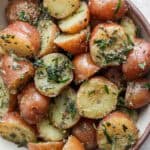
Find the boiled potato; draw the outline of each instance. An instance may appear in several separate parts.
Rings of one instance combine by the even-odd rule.
[[[115,66],[120,64],[125,60],[129,50],[128,44],[128,40],[126,35],[123,29],[120,25],[113,23],[105,23],[97,25],[92,33],[92,35],[90,41],[90,50],[91,56],[94,62],[100,67]]]
[[[67,143],[65,144],[62,150],[85,150],[84,146],[83,145],[76,137],[72,136],[71,135],[68,139]]]
[[[16,94],[19,89],[27,82],[28,82],[31,77],[33,77],[34,73],[34,69],[32,63],[28,61],[28,60],[17,56],[13,54],[9,54],[11,55],[6,55],[2,57],[1,62],[1,67],[2,73],[1,75],[6,85],[10,92],[10,94]]]
[[[15,143],[21,145],[19,146],[24,146],[29,142],[36,142],[36,136],[34,130],[20,117],[18,113],[13,112],[6,114],[3,118],[3,119],[0,123],[0,135],[4,138]]]
[[[85,53],[75,56],[75,58],[73,60],[74,69],[75,81],[77,83],[79,83],[87,79],[93,75],[100,70],[100,66],[99,68],[98,66],[94,64],[93,59],[92,61],[91,57],[89,53]]]
[[[57,51],[57,47],[54,43],[54,40],[59,33],[59,30],[55,24],[50,20],[40,20],[38,24],[38,30],[40,34],[41,40],[41,48],[39,52],[39,57],[41,57],[47,54],[52,53]]]
[[[126,79],[130,81],[133,80],[134,80],[140,77],[145,75],[146,74],[150,71],[150,58],[149,60],[150,54],[150,43],[142,39],[136,39],[134,43],[133,51],[131,51],[127,58],[127,60],[123,65],[122,69],[125,77],[126,77]]]
[[[29,143],[28,146],[29,150],[62,150],[63,144],[63,142],[48,142],[46,143]]]
[[[131,18],[127,17],[123,17],[121,21],[121,26],[124,28],[125,32],[129,37],[133,42],[134,40],[134,39],[136,36],[137,28],[135,24]]]
[[[30,83],[23,89],[19,96],[19,103],[20,113],[24,120],[30,124],[37,124],[39,122],[47,115],[49,107],[49,98],[42,95],[37,91],[34,84],[32,83]]]
[[[9,91],[6,86],[1,76],[0,77],[0,121],[2,118],[7,112],[12,111],[13,111],[16,105],[17,101],[16,95],[14,95],[14,96],[9,93]]]
[[[54,41],[57,46],[70,53],[76,55],[74,54],[78,54],[86,52],[88,48],[88,46],[87,48],[88,42],[87,44],[90,32],[90,29],[88,28],[86,29],[85,29],[79,32],[80,33],[72,34],[61,34],[54,40],[56,41]]]
[[[117,98],[119,93],[119,90],[116,85],[105,78],[103,77],[94,77],[87,81],[86,81],[81,85],[77,94],[77,107],[81,116],[88,118],[94,119],[98,119],[102,118],[112,111],[113,110],[115,110],[117,102]]]
[[[80,31],[86,27],[87,27],[87,26],[89,23],[90,16],[88,7],[85,1],[84,3],[83,0],[80,5],[80,8],[72,15],[66,18],[59,21],[58,23],[59,27],[62,31],[63,32],[70,33],[74,34],[72,33],[76,33]]]
[[[72,67],[73,67],[71,62],[65,55],[58,53],[53,53],[45,56],[39,60],[40,64],[38,65],[41,65],[37,68],[34,79],[36,87],[40,93],[46,96],[51,97],[55,97],[69,84],[70,84],[73,79],[73,74]]]
[[[125,82],[122,71],[122,67],[120,66],[116,66],[114,67],[110,67],[105,71],[104,75],[107,79],[116,84],[119,88],[123,88],[124,84],[124,80]]]
[[[72,88],[68,87],[67,87],[58,97],[54,98],[54,104],[51,106],[50,111],[50,117],[52,121],[53,124],[57,127],[61,129],[66,129],[70,128],[78,122],[80,118],[76,105],[76,100],[77,98],[76,93]]]
[[[41,121],[39,124],[38,122],[37,129],[38,127],[39,137],[40,137],[45,141],[58,141],[63,140],[66,136],[67,132],[65,130],[61,130],[53,126],[49,120],[45,120]]]
[[[97,142],[100,149],[107,150],[113,150],[111,149],[118,150],[126,150],[131,148],[136,142],[138,138],[138,130],[133,122],[128,116],[123,113],[119,112],[115,112],[109,115],[105,118],[103,120],[99,125],[97,129]]]
[[[35,25],[37,23],[39,15],[40,15],[40,11],[38,1],[36,0],[11,0],[11,2],[10,0],[6,9],[6,17],[9,23],[12,23],[18,20],[26,22],[28,22]]]
[[[134,81],[128,83],[126,94],[125,100],[127,105],[129,108],[133,108],[135,109],[140,108],[150,103],[150,81],[147,79],[138,79]]]
[[[80,4],[80,0],[44,0],[43,2],[44,8],[45,6],[48,10],[51,16],[56,17],[54,18],[60,19],[64,18],[70,15],[78,9]]]
[[[126,0],[89,0],[89,7],[91,15],[98,19],[106,21],[109,20],[117,20],[123,17],[128,10],[128,6],[127,5]]]
[[[94,127],[94,121],[86,119],[82,119],[78,124],[73,127],[72,131],[72,135],[73,135],[79,139],[84,145],[86,149],[91,150],[95,149],[97,145],[96,142],[96,131]]]
[[[40,47],[40,37],[39,33],[36,28],[27,23],[19,21],[17,21],[11,24],[1,31],[0,32],[0,44],[3,49],[8,52],[12,52],[12,51],[19,56],[26,57],[31,57],[36,56]]]

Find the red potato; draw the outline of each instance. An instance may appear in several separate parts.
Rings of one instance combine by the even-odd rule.
[[[125,99],[126,103],[129,108],[131,108],[135,109],[140,108],[150,103],[150,88],[149,90],[150,86],[149,88],[150,81],[147,79],[139,79],[135,81],[133,81],[128,83]]]
[[[116,20],[122,18],[128,10],[128,7],[125,0],[89,0],[89,7],[91,15],[101,20],[105,20],[103,21],[110,20]]]
[[[48,142],[46,143],[29,143],[28,146],[29,150],[62,150],[63,144],[63,142]]]
[[[31,142],[36,142],[37,138],[36,139],[36,134],[33,128],[26,123],[20,116],[19,114],[15,112],[10,112],[12,113],[8,113],[5,115],[0,123],[0,135],[4,138],[17,144],[24,145],[25,147],[26,143]]]
[[[133,49],[128,56],[127,60],[123,65],[122,70],[127,80],[134,80],[144,75],[150,71],[150,43],[144,40],[140,39],[136,39],[135,41],[135,45]]]
[[[32,24],[36,24],[37,21],[40,14],[40,8],[39,10],[38,0],[11,0],[11,2],[10,0],[6,9],[6,17],[9,23],[12,23],[18,20],[28,22]]]
[[[11,24],[7,27],[1,31],[0,32],[0,44],[3,49],[8,52],[10,52],[12,51],[19,56],[26,57],[31,57],[36,56],[40,47],[40,37],[39,33],[36,28],[27,23],[19,21],[14,22],[16,23]]]
[[[94,122],[92,120],[84,119],[82,120],[78,123],[78,124],[73,127],[72,131],[72,135],[73,135],[79,139],[85,146],[86,149],[90,150],[95,148],[97,144],[96,143],[96,130],[94,128]]]
[[[33,78],[34,73],[34,69],[32,63],[25,59],[17,57],[18,56],[11,54],[13,55],[7,55],[3,56],[1,60],[1,64],[2,74],[1,74],[4,81],[10,91],[11,94],[16,94],[16,93],[20,87],[21,88],[32,76]]]
[[[66,144],[65,144],[62,150],[85,150],[85,149],[82,143],[75,137],[71,135],[71,137],[70,135]]]
[[[107,116],[102,120],[97,128],[97,142],[100,149],[111,150],[114,148],[116,150],[124,150],[128,148],[129,149],[131,148],[132,150],[133,145],[137,142],[138,138],[138,130],[135,124],[126,114],[119,112],[113,112]]]
[[[29,84],[25,87],[21,93],[18,98],[19,98],[19,103],[20,113],[21,115],[24,119],[26,121],[30,124],[36,124],[40,122],[47,114],[49,107],[49,98],[42,95],[37,91],[34,84],[32,83]]]
[[[99,70],[100,70],[100,67],[96,66],[92,60],[89,53],[85,53],[78,55],[74,58],[73,63],[75,70],[74,68],[75,80],[78,84],[78,82],[81,82],[87,79],[93,75]]]

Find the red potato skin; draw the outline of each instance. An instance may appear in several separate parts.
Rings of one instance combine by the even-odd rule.
[[[72,131],[72,135],[73,135],[79,139],[85,146],[86,149],[90,150],[95,149],[97,144],[96,143],[96,129],[95,131],[93,124],[95,123],[91,120],[87,119],[82,119],[78,124],[73,127]]]
[[[75,80],[76,82],[80,82],[85,80],[92,76],[93,75],[99,70],[100,70],[100,67],[96,66],[92,60],[89,53],[85,53],[78,55],[74,58],[73,62],[74,68],[75,66],[74,72],[75,76]]]
[[[49,98],[42,95],[37,91],[34,84],[32,83],[28,84],[23,90],[22,93],[18,96],[19,102],[20,113],[21,115],[24,119],[24,120],[30,124],[36,124],[44,118],[47,114],[49,107]]]
[[[123,65],[122,70],[126,79],[130,81],[137,79],[142,76],[146,74],[150,71],[150,43],[144,40],[140,39],[136,39],[135,41],[135,45],[132,52],[131,51],[129,55],[128,56],[127,60]],[[143,64],[144,65],[142,69],[140,66],[140,64]]]
[[[150,103],[150,90],[145,87],[145,86],[148,82],[149,84],[150,82],[148,79],[139,79],[137,80],[132,82],[128,82],[130,83],[128,84],[125,98],[126,103],[129,108],[133,109],[137,109],[142,107]]]
[[[20,13],[23,12],[25,13],[25,17],[26,17],[30,18],[26,21],[30,21],[30,23],[34,23],[32,22],[37,21],[40,14],[39,6],[38,4],[38,0],[13,0],[9,1],[9,2],[6,9],[6,17],[8,21],[9,25],[10,24],[18,20],[20,20]]]
[[[63,142],[48,142],[46,143],[29,143],[28,146],[29,150],[62,150],[63,146]]]
[[[117,12],[115,13],[116,10],[118,5],[118,0],[90,0],[89,3],[89,7],[91,15],[98,19],[106,21],[107,20],[117,20],[123,17],[128,10],[128,7],[125,0],[122,0],[121,5],[121,6]]]
[[[24,85],[32,76],[33,78],[34,72],[34,68],[31,62],[27,61],[28,60],[23,60],[15,61],[13,57],[9,55],[6,55],[2,57],[1,62],[1,66],[2,74],[1,74],[4,81],[10,91],[10,92],[15,90],[16,91],[20,88],[20,86]],[[19,67],[21,69],[15,69],[14,70],[13,65],[15,62]],[[16,94],[16,92],[14,93],[12,92],[11,94]],[[23,76],[23,78],[20,77]]]

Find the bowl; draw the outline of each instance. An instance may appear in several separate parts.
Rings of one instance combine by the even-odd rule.
[[[150,112],[150,105],[147,105],[147,106],[141,109],[139,114],[139,118],[137,122],[138,130],[139,128],[139,133],[140,137],[139,140],[133,149],[134,150],[138,150],[140,147],[144,142],[150,133],[150,116],[149,118]],[[129,10],[128,14],[135,22],[141,30],[141,31],[143,38],[147,40],[148,41],[150,41],[150,25],[146,19],[136,6],[129,0],[127,0],[127,2],[129,6]],[[4,28],[7,24],[5,17],[5,8],[7,5],[8,0],[0,0],[0,29]],[[16,145],[1,138],[0,139],[0,149],[3,150],[26,150],[26,148],[18,148],[17,145]]]

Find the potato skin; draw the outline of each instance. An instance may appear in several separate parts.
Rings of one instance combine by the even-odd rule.
[[[77,55],[73,60],[73,64],[75,69],[74,70],[75,78],[75,82],[79,83],[87,79],[96,73],[96,72],[101,68],[94,64],[94,63],[91,58],[90,54],[88,53],[82,53],[84,54]]]
[[[131,51],[127,58],[127,60],[123,65],[122,70],[126,79],[130,81],[133,80],[134,80],[144,75],[149,72],[150,68],[150,43],[144,40],[140,39],[136,39],[134,44],[136,45],[134,46],[133,51]]]
[[[11,54],[13,55],[7,55],[3,56],[1,60],[1,64],[2,74],[1,74],[4,81],[10,91],[11,94],[16,94],[17,91],[32,77],[33,77],[34,73],[34,69],[32,63],[25,59],[17,57],[18,56]]]
[[[85,150],[85,149],[82,143],[75,137],[71,135],[71,137],[70,135],[66,144],[65,144],[62,150]]]
[[[125,0],[122,0],[121,3],[120,5],[118,1],[118,0],[90,0],[89,3],[89,7],[91,15],[101,20],[105,20],[103,21],[110,20],[117,20],[123,17],[124,16],[128,9],[127,5]]]
[[[85,119],[81,119],[83,120],[79,120],[81,121],[73,127],[72,131],[72,135],[73,135],[79,139],[85,146],[86,149],[90,150],[95,148],[97,144],[96,143],[96,130],[94,128],[94,124],[93,126],[94,122],[91,120]]]
[[[126,103],[129,108],[135,109],[140,108],[144,106],[149,103],[150,103],[150,91],[146,86],[150,81],[147,79],[138,79],[134,81],[128,83],[125,99]]]
[[[20,113],[21,115],[24,119],[25,120],[30,124],[35,124],[42,120],[46,115],[47,111],[48,113],[49,103],[49,98],[46,97],[40,94],[36,89],[34,83],[31,83],[27,85],[23,90],[19,96],[19,103]]]
[[[11,2],[10,0],[6,9],[6,16],[9,23],[12,23],[18,20],[28,22],[32,24],[35,24],[37,21],[40,14],[40,11],[38,7],[39,7],[38,2],[38,0],[11,0]]]
[[[135,144],[138,139],[138,130],[136,126],[132,120],[125,114],[120,112],[113,112],[107,116],[100,122],[98,127],[97,130],[97,142],[100,149],[104,149],[111,150],[115,143],[115,149],[120,150],[126,150],[126,148],[130,148]],[[114,139],[115,137],[115,141],[114,143]]]
[[[63,144],[63,142],[48,142],[46,143],[29,143],[28,146],[29,150],[62,150]]]
[[[40,47],[40,37],[39,33],[35,27],[27,23],[19,21],[17,21],[9,25],[3,30],[0,33],[0,41],[1,47],[5,50],[9,52],[12,51],[19,56],[26,57],[31,57],[36,56]]]

